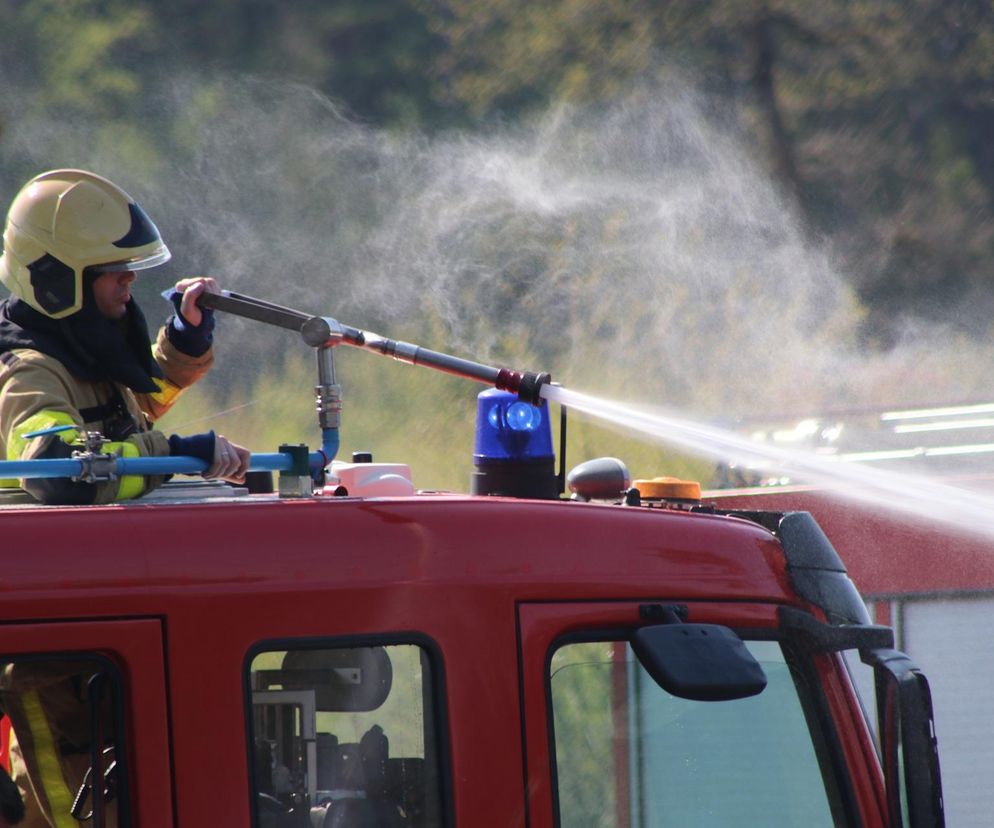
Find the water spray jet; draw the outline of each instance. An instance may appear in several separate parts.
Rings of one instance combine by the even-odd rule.
[[[843,499],[853,500],[953,526],[964,532],[994,538],[994,497],[926,478],[892,472],[861,463],[817,455],[809,452],[756,442],[728,431],[675,416],[648,412],[555,385],[546,385],[541,390],[542,398],[639,433],[655,441],[679,447],[700,456],[746,464],[760,459],[771,463],[798,480],[822,487],[827,495]]]
[[[555,498],[564,488],[565,427],[560,437],[561,469],[555,475],[546,403],[559,404],[565,426],[565,411],[569,408],[612,422],[661,442],[676,445],[700,455],[744,464],[762,458],[801,480],[824,486],[828,493],[948,523],[972,532],[994,537],[994,498],[930,480],[911,478],[859,464],[760,443],[711,426],[673,416],[649,413],[552,384],[549,373],[522,371],[486,365],[347,325],[327,316],[318,316],[232,292],[201,294],[200,305],[293,331],[317,354],[318,382],[315,387],[316,408],[322,433],[321,452],[303,455],[283,446],[277,455],[252,455],[251,470],[276,470],[300,477],[300,493],[306,493],[304,483],[321,477],[338,452],[343,393],[335,375],[334,348],[346,345],[490,385],[501,398],[481,399],[477,430],[484,421],[504,429],[503,440],[519,445],[515,451],[502,453],[477,444],[472,493]],[[0,473],[8,477],[71,476],[80,479],[88,475],[109,473],[102,466],[94,473],[83,458],[38,465],[0,463]],[[117,459],[111,474],[197,473],[203,471],[201,460],[166,458]],[[520,405],[535,407],[541,413],[533,422],[514,407]],[[525,437],[534,431],[535,443],[524,451]]]

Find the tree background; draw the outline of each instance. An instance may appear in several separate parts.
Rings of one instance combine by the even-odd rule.
[[[994,242],[994,7],[984,2],[790,2],[786,0],[603,3],[592,0],[342,0],[335,2],[88,0],[0,0],[0,201],[6,203],[40,169],[76,165],[106,174],[143,202],[175,254],[158,275],[143,274],[141,298],[147,309],[171,278],[213,272],[227,286],[444,351],[551,373],[566,384],[612,397],[673,406],[714,422],[836,408],[960,401],[987,396]],[[345,352],[339,363],[345,390],[344,450],[372,447],[380,459],[410,458],[424,467],[421,485],[464,487],[469,470],[474,392],[466,383]],[[290,337],[225,318],[218,336],[219,369],[165,425],[178,430],[214,426],[262,451],[286,441],[316,442],[312,410],[313,358]],[[700,471],[687,461],[633,444],[594,425],[577,425],[573,458],[618,452],[638,475]]]

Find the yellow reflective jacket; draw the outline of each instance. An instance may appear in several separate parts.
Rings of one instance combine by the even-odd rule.
[[[213,363],[213,349],[196,358],[182,353],[168,339],[162,327],[153,348],[153,354],[164,374],[164,379],[155,379],[158,392],[137,395],[124,385],[108,381],[93,382],[76,378],[56,358],[31,349],[17,349],[0,354],[0,458],[9,460],[30,459],[52,455],[47,449],[56,438],[68,444],[76,443],[82,435],[76,428],[44,437],[26,438],[29,433],[54,426],[69,425],[88,431],[99,431],[113,441],[103,449],[123,457],[166,456],[170,454],[167,436],[152,429],[152,423],[168,411],[183,390],[201,378]],[[60,485],[67,491],[56,493],[51,502],[76,503],[105,503],[137,497],[162,483],[162,476],[127,476],[84,487],[67,480]],[[8,487],[20,485],[16,480],[0,480],[0,486]]]

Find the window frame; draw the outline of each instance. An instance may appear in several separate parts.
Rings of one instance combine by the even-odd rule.
[[[38,663],[59,661],[74,662],[89,662],[98,666],[99,671],[109,675],[110,682],[109,686],[113,711],[113,726],[118,737],[114,744],[114,762],[117,769],[117,789],[115,797],[118,803],[118,828],[130,828],[137,825],[131,795],[133,768],[130,759],[129,742],[131,738],[130,729],[126,726],[125,707],[126,690],[122,667],[108,653],[97,650],[62,651],[45,652],[34,651],[9,655],[0,650],[0,668],[11,663]],[[92,717],[92,712],[87,701],[87,715]],[[89,762],[92,770],[92,751]],[[80,822],[93,822],[91,818]]]
[[[167,665],[167,651],[162,618],[155,616],[133,616],[110,619],[27,620],[0,624],[0,654],[9,662],[26,658],[79,660],[85,658],[111,662],[118,677],[119,706],[127,780],[127,817],[132,825],[148,828],[175,828],[175,779]],[[119,815],[126,812],[119,805]]]
[[[454,824],[454,806],[445,670],[442,650],[434,639],[424,633],[408,632],[320,636],[281,637],[257,641],[248,648],[243,659],[242,685],[249,805],[252,828],[260,828],[257,801],[258,789],[253,751],[253,708],[251,683],[252,663],[257,656],[265,652],[300,650],[345,649],[379,646],[383,647],[412,645],[420,648],[425,655],[431,670],[430,706],[435,742],[433,749],[437,761],[439,809],[442,828],[452,828]],[[428,736],[426,732],[425,753],[428,754]]]

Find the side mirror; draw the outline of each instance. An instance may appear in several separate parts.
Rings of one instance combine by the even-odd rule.
[[[906,655],[894,649],[875,649],[860,653],[863,661],[874,667],[881,748],[891,825],[912,828],[931,828],[944,825],[944,807],[941,788],[941,780],[930,690],[926,677]]]
[[[766,687],[767,679],[762,668],[739,637],[729,628],[717,625],[681,623],[673,610],[665,610],[668,623],[643,627],[634,632],[632,648],[640,663],[658,685],[672,695],[682,698],[701,701],[724,701],[745,698],[759,694]]]

